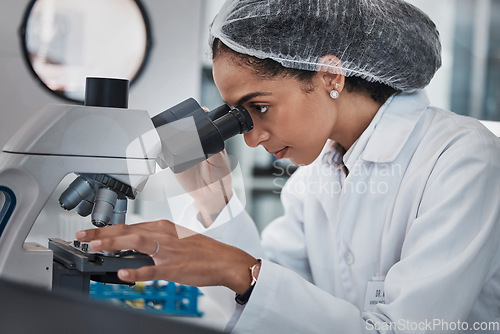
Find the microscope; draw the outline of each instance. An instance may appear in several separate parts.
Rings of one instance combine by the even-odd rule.
[[[156,167],[169,168],[175,173],[185,171],[224,149],[224,140],[251,130],[254,125],[248,111],[242,106],[232,108],[225,104],[207,113],[194,99],[189,99],[151,118],[146,111],[128,109],[128,80],[103,78],[87,78],[86,85],[85,105],[48,105],[33,114],[8,142],[0,154],[0,278],[47,288],[76,290],[88,294],[90,280],[108,283],[122,283],[116,275],[120,268],[136,268],[153,264],[151,257],[133,250],[105,253],[91,251],[88,244],[54,238],[49,239],[49,248],[25,240],[39,214],[55,189],[68,174],[76,173],[76,178],[59,198],[60,206],[67,211],[75,209],[78,214],[89,219],[97,227],[125,223],[128,201],[133,200],[146,184],[149,176],[156,172]]]

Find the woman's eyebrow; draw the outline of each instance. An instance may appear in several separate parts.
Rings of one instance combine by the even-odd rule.
[[[270,92],[252,92],[254,93],[250,93],[240,98],[237,102],[236,106],[238,106],[242,105],[250,100],[250,99],[261,96],[269,96],[273,94]]]

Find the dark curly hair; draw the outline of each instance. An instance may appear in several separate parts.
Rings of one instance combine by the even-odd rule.
[[[222,54],[230,54],[240,61],[240,65],[246,65],[252,68],[255,74],[264,78],[272,78],[280,76],[285,77],[292,77],[305,84],[306,84],[305,92],[310,92],[314,89],[312,86],[312,79],[317,72],[288,68],[284,67],[279,63],[269,58],[263,59],[235,52],[224,44],[219,39],[215,39],[212,45],[212,58],[214,59]],[[392,95],[400,91],[389,86],[378,82],[370,82],[359,77],[345,77],[345,87],[350,92],[368,92],[373,100],[380,103],[383,103]]]

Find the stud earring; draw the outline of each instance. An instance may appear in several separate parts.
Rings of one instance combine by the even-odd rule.
[[[330,97],[333,99],[338,99],[340,94],[337,90],[332,90],[330,93]]]

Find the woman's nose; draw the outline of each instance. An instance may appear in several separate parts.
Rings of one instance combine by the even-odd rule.
[[[254,125],[254,127],[251,131],[244,133],[244,139],[246,143],[248,146],[253,148],[258,146],[263,142],[264,142],[269,139],[269,132],[263,129],[256,125]]]

